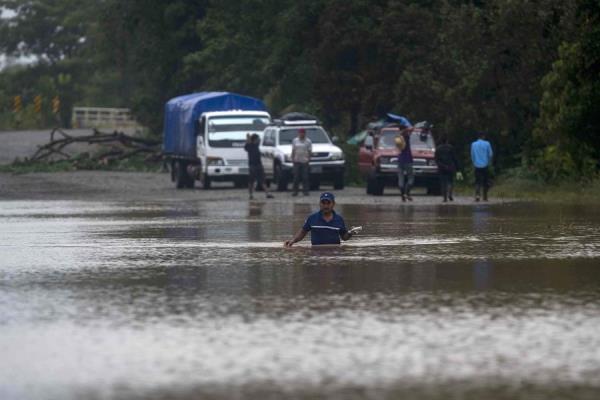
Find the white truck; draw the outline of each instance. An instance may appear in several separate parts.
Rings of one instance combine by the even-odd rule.
[[[290,113],[280,119],[274,120],[264,131],[260,147],[261,159],[264,168],[267,181],[274,183],[279,191],[287,191],[288,184],[293,181],[293,163],[291,159],[292,147],[292,140],[298,136],[298,130],[302,128],[312,143],[312,152],[309,164],[310,185],[312,190],[318,190],[321,184],[326,181],[332,183],[334,189],[344,189],[345,161],[343,151],[334,144],[336,137],[332,140],[316,118],[310,115],[302,113]]]
[[[212,182],[231,181],[237,187],[246,186],[248,181],[248,169],[247,154],[244,149],[247,134],[257,133],[261,136],[264,129],[270,122],[271,118],[262,101],[249,97],[227,92],[202,92],[173,98],[166,104],[163,140],[163,151],[171,166],[171,178],[178,188],[193,188],[196,180],[200,181],[204,189],[209,189]]]

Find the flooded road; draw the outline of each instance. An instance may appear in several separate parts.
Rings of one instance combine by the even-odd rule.
[[[348,225],[363,225],[363,234],[337,248],[310,248],[308,238],[291,249],[281,247],[315,207],[305,204],[234,201],[221,202],[181,201],[133,202],[3,201],[0,205],[0,399],[211,398],[395,398],[444,399],[453,396],[464,398],[599,398],[600,379],[600,212],[591,208],[524,204],[406,207],[337,205]]]

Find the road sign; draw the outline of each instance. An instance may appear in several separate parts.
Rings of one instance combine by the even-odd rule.
[[[60,111],[60,100],[58,96],[55,96],[52,100],[52,111],[54,114],[58,114]]]
[[[13,97],[13,110],[15,113],[19,113],[22,109],[22,97],[19,95]]]
[[[34,98],[34,108],[36,113],[41,113],[42,105],[42,96],[40,95],[36,95]]]

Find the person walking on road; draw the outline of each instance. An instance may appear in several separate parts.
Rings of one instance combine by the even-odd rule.
[[[344,220],[341,215],[337,214],[334,210],[335,202],[335,198],[333,194],[329,192],[325,192],[320,195],[320,210],[308,217],[303,225],[293,238],[284,242],[284,247],[292,247],[294,243],[301,241],[310,230],[311,234],[311,245],[331,245],[340,244],[340,238],[345,241],[349,239],[362,228],[357,227],[347,231]]]
[[[252,200],[255,181],[257,186],[262,188],[266,194],[266,198],[273,198],[264,182],[264,170],[261,159],[259,147],[259,135],[255,133],[251,135],[248,133],[246,137],[246,142],[244,148],[248,154],[249,176],[248,185],[249,195],[249,199]]]
[[[442,144],[436,148],[435,156],[435,160],[438,167],[443,198],[443,202],[453,201],[453,184],[454,176],[458,169],[458,162],[453,147],[449,142],[448,138],[444,136],[441,141]]]
[[[475,201],[480,201],[480,195],[483,190],[483,200],[488,201],[489,177],[488,168],[491,162],[493,155],[492,148],[489,141],[485,140],[486,136],[484,132],[479,132],[478,139],[471,144],[471,157],[475,171]]]
[[[401,130],[399,136],[396,141],[397,146],[400,151],[398,158],[398,184],[401,194],[403,203],[407,200],[412,201],[412,197],[410,195],[410,191],[414,183],[413,159],[410,141],[411,133],[411,129],[406,126],[403,130],[401,126]]]
[[[292,152],[291,156],[293,164],[293,174],[294,178],[292,195],[297,197],[299,187],[300,179],[302,179],[303,193],[305,196],[309,196],[309,164],[312,151],[312,142],[306,136],[306,132],[304,128],[300,128],[298,131],[298,136],[292,140]]]

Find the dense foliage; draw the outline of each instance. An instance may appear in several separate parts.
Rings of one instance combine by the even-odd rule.
[[[46,110],[41,115],[33,112],[32,97],[40,93],[46,101],[56,95],[61,97],[61,124],[68,124],[70,108],[74,105],[131,107],[138,119],[160,135],[163,103],[172,96],[194,91],[227,90],[263,98],[275,114],[290,110],[302,110],[318,114],[335,134],[345,138],[361,129],[364,124],[390,110],[412,119],[433,121],[436,133],[447,135],[465,154],[476,130],[487,131],[497,152],[496,167],[519,167],[547,180],[595,175],[600,154],[600,97],[600,0],[496,0],[484,1],[432,0],[127,0],[45,0],[0,0],[0,6],[16,12],[0,20],[0,54],[36,56],[39,62],[31,67],[10,67],[0,73],[0,128],[41,126],[55,123],[55,117]],[[23,95],[24,111],[14,114],[13,96]]]

